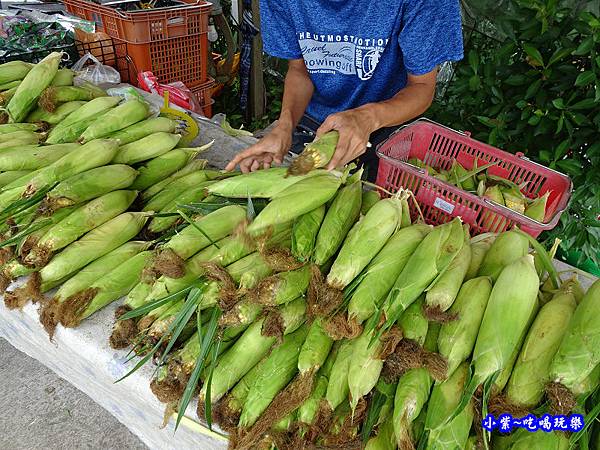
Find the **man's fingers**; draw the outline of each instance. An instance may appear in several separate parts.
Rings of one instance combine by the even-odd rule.
[[[252,163],[253,163],[254,159],[252,158],[249,158],[245,159],[239,163],[240,169],[244,174],[250,172]]]
[[[316,136],[317,138],[330,131],[334,129],[335,121],[330,117],[326,118],[326,119],[317,130],[316,132]]]
[[[260,167],[260,165],[258,161],[256,160],[254,160],[251,165],[250,167],[250,171],[252,172],[257,171]]]
[[[247,158],[255,156],[261,154],[265,151],[256,145],[254,145],[237,154],[226,167],[225,170],[230,171],[234,169],[236,165],[240,163]]]
[[[350,140],[345,133],[340,133],[340,137],[333,156],[328,165],[326,170],[332,170],[339,166],[341,162],[349,150]]]

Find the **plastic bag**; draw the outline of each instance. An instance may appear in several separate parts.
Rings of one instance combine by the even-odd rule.
[[[190,111],[198,113],[202,113],[201,107],[192,91],[183,83],[178,81],[167,84],[163,84],[159,83],[156,77],[153,73],[148,71],[138,73],[138,84],[140,88],[163,97],[165,92],[169,92],[169,103],[173,104]]]
[[[76,72],[75,83],[79,80],[84,80],[97,85],[104,83],[119,84],[121,80],[119,72],[112,67],[103,64],[94,56],[88,52],[73,65],[72,70]],[[93,64],[86,65],[89,60]]]

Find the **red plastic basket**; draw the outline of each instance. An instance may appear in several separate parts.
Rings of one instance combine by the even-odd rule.
[[[536,238],[542,231],[554,228],[570,199],[572,183],[569,177],[530,160],[521,153],[511,154],[471,138],[469,134],[454,130],[426,119],[420,119],[401,128],[378,147],[379,165],[377,184],[390,192],[396,192],[401,188],[410,189],[414,194],[426,221],[432,224],[444,223],[459,215],[470,226],[473,234],[490,231],[499,232],[516,226]],[[488,173],[521,184],[526,182],[523,193],[531,199],[550,192],[546,210],[546,219],[544,223],[529,218],[517,212],[428,175],[426,171],[407,162],[411,158],[417,158],[436,169],[449,169],[455,159],[467,169],[472,169],[476,160],[478,168],[490,162],[498,163],[488,168]],[[417,213],[413,205],[413,214]]]
[[[128,12],[101,5],[85,0],[63,0],[67,11],[77,16],[96,23],[97,31],[104,31],[117,42],[127,43],[127,54],[133,66],[129,78],[133,80],[137,80],[137,71],[152,71],[162,82],[169,83],[175,81],[180,81],[187,85],[202,83],[207,81],[208,51],[208,19],[212,4],[201,0],[195,3],[174,7]]]

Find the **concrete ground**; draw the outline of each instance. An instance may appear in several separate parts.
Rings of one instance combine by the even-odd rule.
[[[80,449],[125,450],[147,450],[146,446],[124,426],[109,413],[87,396],[40,363],[14,348],[5,339],[0,339],[0,450],[47,450]]]

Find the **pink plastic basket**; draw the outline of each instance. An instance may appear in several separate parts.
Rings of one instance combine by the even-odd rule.
[[[388,191],[395,192],[401,188],[410,189],[414,194],[426,221],[432,224],[444,223],[458,216],[471,226],[472,233],[476,234],[489,231],[500,232],[516,226],[534,237],[538,236],[542,231],[554,228],[568,204],[572,189],[572,183],[569,177],[530,160],[521,153],[511,154],[471,138],[470,134],[454,130],[426,119],[419,119],[414,122],[402,127],[378,147],[379,165],[377,184]],[[455,159],[467,169],[472,169],[476,160],[478,168],[493,161],[498,163],[488,169],[488,173],[521,184],[527,182],[522,192],[529,198],[535,198],[550,191],[544,223],[538,222],[508,208],[430,176],[426,171],[407,162],[410,158],[417,158],[436,169],[449,169]],[[416,209],[413,205],[411,214],[416,215]]]

